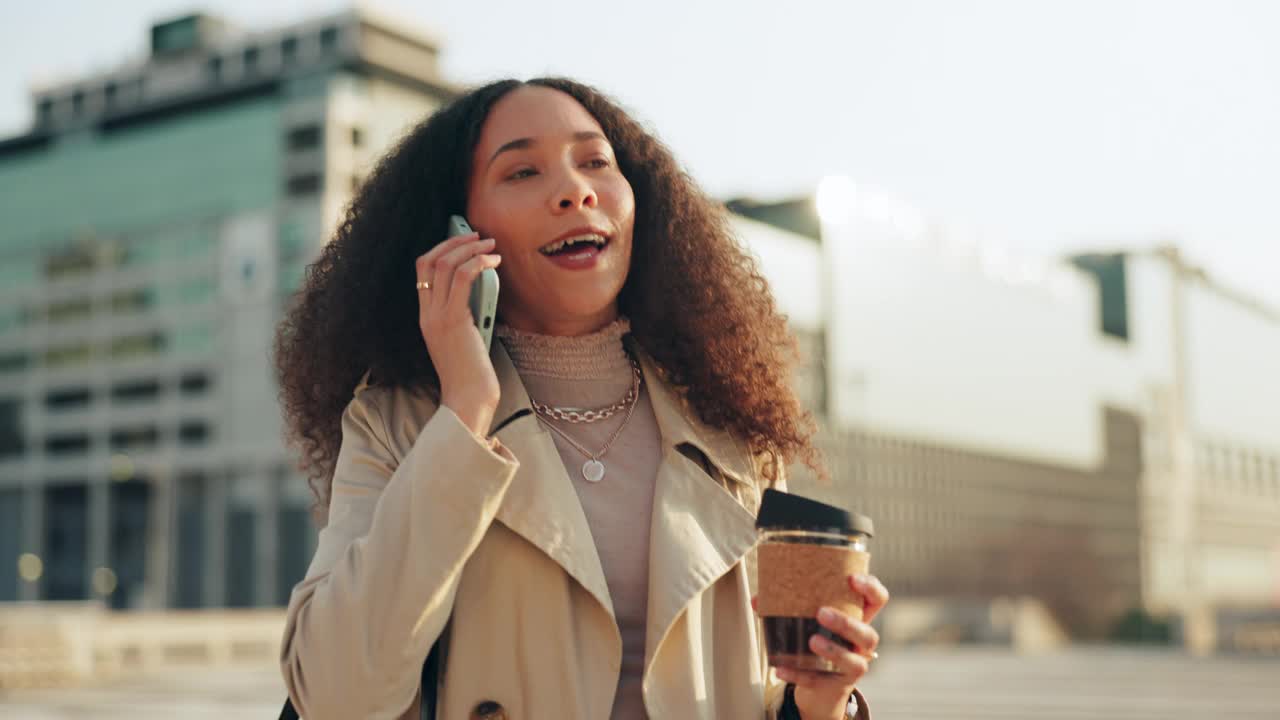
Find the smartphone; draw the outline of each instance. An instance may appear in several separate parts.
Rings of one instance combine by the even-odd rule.
[[[490,350],[496,314],[499,290],[499,280],[496,270],[487,267],[475,280],[470,290],[469,305],[474,322],[484,342],[486,351]],[[449,220],[448,238],[475,232],[461,215],[452,215]]]

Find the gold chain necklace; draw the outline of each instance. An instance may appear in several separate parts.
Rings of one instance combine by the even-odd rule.
[[[606,453],[628,423],[632,416],[638,403],[639,395],[637,385],[623,421],[597,453],[593,453],[575,440],[562,430],[553,425],[539,414],[539,418],[545,426],[558,434],[588,458],[581,470],[584,479],[591,483],[598,483],[604,478],[606,469],[601,459]]]
[[[587,409],[572,407],[557,407],[531,400],[531,405],[538,413],[547,417],[572,423],[594,423],[610,418],[633,403],[638,393],[642,376],[640,366],[634,358],[629,358],[632,366],[633,374],[632,386],[621,400],[605,408]]]

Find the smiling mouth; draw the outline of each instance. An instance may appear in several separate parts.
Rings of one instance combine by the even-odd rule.
[[[599,234],[587,233],[555,241],[539,248],[539,252],[546,256],[567,255],[593,247],[598,250],[603,250],[609,243],[609,237]]]

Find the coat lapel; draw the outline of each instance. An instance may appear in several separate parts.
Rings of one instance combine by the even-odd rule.
[[[590,529],[578,497],[551,436],[533,415],[516,420],[499,431],[498,436],[520,463],[497,514],[497,520],[533,544],[563,567],[565,571],[594,596],[612,617],[613,609],[603,571]],[[501,391],[500,403],[494,417],[494,427],[521,410],[532,410],[529,396],[503,345],[495,341],[491,354]]]
[[[755,518],[731,493],[737,492],[756,493],[754,472],[746,449],[725,432],[704,426],[665,381],[651,358],[637,349],[663,441],[663,459],[657,476],[650,539],[650,567],[645,668],[647,673],[667,634],[687,605],[739,562],[756,544]],[[691,446],[710,463],[708,467],[683,453],[682,446]]]
[[[705,426],[670,387],[652,359],[634,343],[629,345],[640,361],[662,439],[663,456],[657,475],[650,531],[650,566],[645,667],[646,671],[664,638],[688,603],[727,572],[755,546],[754,516],[733,496],[736,491],[758,496],[754,470],[746,448],[728,433]],[[613,616],[613,608],[600,561],[583,509],[552,438],[534,417],[524,417],[502,428],[497,435],[521,464],[496,515],[498,520],[552,558]],[[496,341],[491,355],[501,388],[501,399],[493,420],[495,428],[520,410],[532,411],[528,394],[503,345]],[[692,455],[706,459],[707,467],[684,453],[689,446],[697,450]]]

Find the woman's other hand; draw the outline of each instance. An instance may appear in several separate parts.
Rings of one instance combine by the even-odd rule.
[[[448,407],[479,437],[484,437],[490,427],[500,396],[499,382],[479,331],[475,328],[469,305],[470,288],[482,271],[499,266],[501,257],[493,253],[494,239],[481,239],[477,233],[450,237],[418,258],[415,263],[418,286],[420,331],[440,382],[441,404]]]
[[[822,608],[817,617],[820,624],[847,642],[854,650],[850,650],[819,635],[810,636],[809,646],[814,653],[833,662],[838,669],[836,674],[793,670],[789,668],[777,668],[775,672],[780,680],[796,685],[794,700],[803,720],[843,720],[849,699],[857,684],[867,672],[879,642],[879,635],[870,623],[889,600],[889,592],[876,577],[869,575],[852,575],[847,578],[850,588],[863,598],[863,619],[859,620],[834,608]]]

